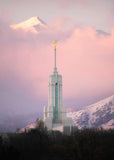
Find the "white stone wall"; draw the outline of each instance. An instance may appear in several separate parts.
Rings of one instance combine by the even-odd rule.
[[[73,125],[73,122],[71,118],[67,118],[66,115],[66,107],[64,106],[62,106],[62,77],[60,74],[59,76],[56,70],[55,70],[52,75],[49,76],[48,93],[48,106],[46,107],[44,107],[44,118],[45,124],[49,129],[57,127],[61,125],[64,126],[69,126]],[[55,112],[55,86],[57,82],[58,84],[58,119],[56,120],[54,116]],[[53,124],[53,119],[56,122],[54,123]]]
[[[53,126],[53,119],[49,117],[47,117],[45,121],[45,125],[48,129],[52,129],[53,128],[52,124]]]

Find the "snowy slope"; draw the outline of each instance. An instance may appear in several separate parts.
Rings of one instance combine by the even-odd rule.
[[[18,24],[12,25],[10,27],[15,30],[21,29],[27,32],[29,31],[35,33],[37,33],[42,29],[46,27],[46,23],[38,17],[33,17],[25,21]]]
[[[67,116],[72,117],[74,125],[78,126],[78,128],[85,128],[98,127],[102,126],[104,129],[113,128],[114,128],[114,95],[110,97],[100,101],[99,102],[86,107],[82,110],[74,112],[67,113]]]
[[[102,128],[107,129],[113,129],[114,127],[114,119],[111,120],[106,123],[102,125]]]

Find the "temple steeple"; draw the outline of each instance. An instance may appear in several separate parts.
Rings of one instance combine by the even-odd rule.
[[[50,129],[51,129],[61,126],[67,126],[72,125],[72,119],[68,118],[66,115],[66,107],[62,105],[62,75],[59,75],[57,71],[56,62],[56,41],[54,41],[54,69],[53,74],[49,76],[48,89],[49,89],[48,96],[48,106],[44,107],[44,117],[45,125]]]
[[[57,41],[55,39],[54,44],[54,74],[58,74],[56,64],[56,45]]]

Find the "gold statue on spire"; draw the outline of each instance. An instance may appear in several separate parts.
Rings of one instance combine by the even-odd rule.
[[[57,41],[55,39],[54,44],[54,48],[56,51],[56,45]]]

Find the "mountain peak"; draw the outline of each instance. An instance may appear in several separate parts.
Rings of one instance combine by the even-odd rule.
[[[46,24],[43,20],[36,16],[35,17],[31,17],[31,18],[25,21],[20,23],[21,24],[25,24],[29,26],[32,26],[40,24],[41,25],[46,25]]]
[[[36,33],[38,33],[38,30],[45,27],[46,25],[46,24],[43,20],[36,16],[35,17],[31,17],[31,18],[25,21],[18,24],[13,25],[9,26],[13,29],[22,29],[28,32],[29,31]]]

